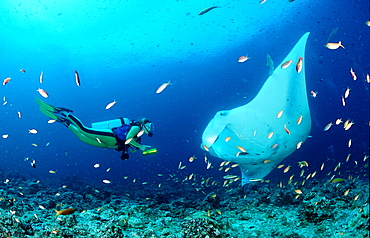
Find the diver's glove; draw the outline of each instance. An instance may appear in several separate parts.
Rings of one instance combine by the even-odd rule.
[[[139,149],[143,151],[148,150],[146,149],[151,148],[151,146],[147,145],[140,145]]]

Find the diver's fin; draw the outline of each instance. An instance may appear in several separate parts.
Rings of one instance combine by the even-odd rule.
[[[58,116],[58,115],[51,112],[41,107],[40,106],[40,111],[45,115],[54,120],[57,122],[63,123],[64,124],[68,126],[70,124],[69,120],[64,117]]]
[[[74,112],[71,110],[66,108],[58,107],[53,106],[45,102],[38,98],[35,98],[37,103],[40,107],[40,111],[42,111],[45,115],[44,111],[48,111],[54,113],[60,113],[64,111],[67,112]],[[48,115],[47,115],[47,116],[51,117]]]
[[[63,112],[72,112],[72,110],[64,108],[59,107],[55,107],[49,104],[48,104],[41,100],[37,98],[36,99],[37,104],[41,107],[39,109],[43,114],[56,121],[62,123],[67,126],[71,123],[70,122],[67,118],[63,117],[66,116]]]
[[[45,115],[52,119],[57,120],[58,118],[58,116],[50,111],[45,109],[46,108],[40,107],[40,111]]]

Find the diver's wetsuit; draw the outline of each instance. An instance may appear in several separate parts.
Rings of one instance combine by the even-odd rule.
[[[140,146],[141,139],[136,136],[140,129],[140,125],[136,122],[131,122],[130,125],[124,125],[111,129],[95,129],[84,126],[80,120],[72,114],[68,113],[69,114],[64,115],[66,119],[69,123],[65,123],[68,129],[72,131],[80,140],[88,144],[99,147],[108,148],[113,148],[117,151],[122,151],[121,159],[125,160],[129,158],[128,148],[133,146],[134,147],[139,148]],[[127,144],[125,143],[128,138],[134,138]],[[124,126],[125,133],[121,130]]]
[[[132,147],[141,149],[140,140],[137,136],[140,130],[143,130],[143,126],[140,122],[132,121],[126,118],[125,119],[121,118],[122,126],[111,129],[103,129],[89,128],[83,125],[81,121],[78,118],[71,114],[72,110],[60,107],[53,106],[35,97],[37,103],[40,107],[40,111],[47,116],[52,119],[63,124],[82,141],[88,144],[99,147],[106,148],[112,148],[123,152],[121,159],[127,159],[128,157],[127,148]],[[151,136],[152,134],[149,130],[148,135]],[[147,131],[149,129],[144,126]],[[129,143],[126,142],[130,139]]]

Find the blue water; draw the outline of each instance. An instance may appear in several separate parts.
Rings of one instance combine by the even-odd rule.
[[[7,104],[0,107],[0,133],[9,135],[7,139],[0,138],[0,170],[7,174],[18,174],[37,180],[57,184],[68,176],[93,183],[108,179],[115,183],[124,182],[124,175],[143,183],[171,179],[169,173],[180,180],[192,173],[204,178],[211,177],[220,178],[226,173],[217,171],[219,159],[212,159],[216,167],[207,171],[203,160],[205,153],[200,147],[202,131],[217,111],[236,107],[248,103],[257,93],[267,78],[266,54],[270,54],[277,66],[301,36],[307,31],[311,32],[306,49],[306,70],[307,92],[318,91],[317,98],[309,97],[312,120],[311,136],[300,149],[287,158],[283,163],[293,165],[292,170],[300,171],[296,162],[306,160],[312,173],[325,162],[328,173],[341,161],[344,165],[343,174],[366,176],[363,158],[369,154],[369,83],[365,82],[366,74],[370,74],[370,27],[365,24],[369,19],[369,1],[309,1],[297,0],[293,2],[268,0],[262,4],[257,1],[163,1],[159,4],[152,1],[102,1],[94,0],[62,1],[30,0],[26,1],[4,0],[0,4],[0,80],[11,77],[11,81],[0,89],[0,97],[6,97]],[[120,152],[94,147],[81,142],[61,124],[47,124],[48,118],[40,112],[34,98],[39,96],[37,88],[44,88],[49,94],[48,103],[72,109],[74,113],[84,124],[124,117],[132,119],[147,117],[154,123],[155,129],[153,138],[145,136],[142,142],[158,149],[158,154],[144,157],[139,153],[132,154],[128,161],[121,161]],[[338,118],[351,119],[356,123],[346,132],[341,124],[324,133],[323,127]],[[338,26],[338,31],[332,38],[332,42],[342,41],[346,49],[329,50],[324,46],[332,30]],[[342,106],[341,97],[348,86],[352,88],[346,106]],[[196,15],[201,9],[214,5],[221,6],[201,16]],[[169,81],[173,84],[160,94],[154,93],[160,85]],[[285,178],[281,171],[275,169],[267,178]],[[75,86],[74,69],[80,73],[81,87]],[[246,54],[252,58],[246,62],[238,63],[237,58]],[[105,105],[115,99],[118,104],[106,111]],[[37,168],[31,167],[27,157],[37,160]],[[358,78],[355,82],[349,72],[352,66]],[[188,158],[194,155],[198,158],[194,163],[188,162]],[[44,82],[39,84],[40,71],[44,72]],[[348,153],[352,154],[350,163],[344,163]],[[37,135],[27,133],[32,128],[38,129]],[[188,167],[178,171],[179,162]],[[348,148],[348,139],[352,139],[352,146]],[[92,166],[97,163],[101,165],[97,170]],[[50,175],[49,170],[58,171]],[[163,179],[156,174],[164,174]],[[240,174],[236,168],[233,173]]]

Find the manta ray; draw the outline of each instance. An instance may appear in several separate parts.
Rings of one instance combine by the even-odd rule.
[[[309,135],[311,128],[311,120],[306,89],[305,70],[304,60],[305,54],[305,48],[309,32],[307,32],[300,39],[286,57],[276,68],[266,81],[256,96],[248,103],[239,107],[229,110],[218,111],[214,117],[209,123],[203,133],[201,148],[209,152],[212,156],[216,157],[239,164],[242,175],[242,185],[254,181],[261,180],[268,174],[285,158],[299,148]]]

